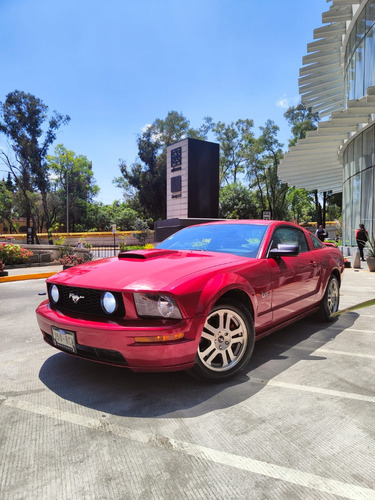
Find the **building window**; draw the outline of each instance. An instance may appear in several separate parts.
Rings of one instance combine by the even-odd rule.
[[[375,134],[375,126],[371,126],[351,141],[344,153],[344,173],[343,196],[343,245],[356,246],[355,237],[355,231],[360,223],[364,223],[370,234],[374,234],[375,228],[374,214],[375,206],[375,197],[374,193],[375,185],[375,169],[374,162]]]
[[[365,95],[368,87],[375,85],[375,36],[374,32],[375,20],[375,4],[374,0],[369,0],[356,22],[352,30],[347,44],[345,56],[345,76],[346,98],[348,100],[359,99]]]

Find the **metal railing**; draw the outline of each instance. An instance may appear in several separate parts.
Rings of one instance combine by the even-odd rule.
[[[117,256],[120,251],[119,247],[114,245],[93,245],[90,249],[90,253],[91,253],[94,260],[102,258],[109,257]]]

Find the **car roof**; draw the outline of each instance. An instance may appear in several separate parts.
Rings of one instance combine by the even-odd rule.
[[[235,225],[240,224],[246,224],[265,225],[269,226],[274,225],[281,225],[286,224],[294,226],[297,224],[290,222],[286,221],[274,220],[252,219],[221,219],[223,220],[211,221],[206,223],[200,224],[196,224],[196,226],[203,225],[231,224]]]

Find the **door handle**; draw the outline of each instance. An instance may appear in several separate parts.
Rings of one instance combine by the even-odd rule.
[[[314,268],[318,266],[318,263],[314,261],[310,261],[310,266]]]

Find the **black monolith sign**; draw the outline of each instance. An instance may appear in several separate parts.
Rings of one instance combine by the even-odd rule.
[[[172,145],[167,148],[167,187],[166,191],[167,201],[167,220],[155,222],[155,240],[160,241],[174,232],[185,226],[218,218],[219,208],[219,145],[211,142],[188,138]]]

